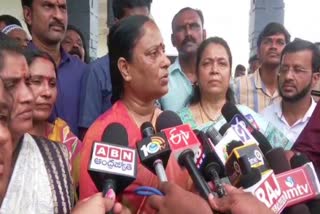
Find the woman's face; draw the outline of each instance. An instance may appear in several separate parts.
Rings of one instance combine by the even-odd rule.
[[[10,110],[12,106],[12,101],[9,96],[5,91],[2,81],[0,81],[0,206],[5,195],[10,180],[10,176],[12,167],[12,165],[13,145],[11,135],[8,127],[10,116]]]
[[[165,49],[163,39],[157,26],[153,22],[149,21],[144,24],[142,31],[143,31],[143,36],[137,41],[136,45],[133,50],[132,59],[128,64],[128,69],[129,75],[128,79],[125,79],[129,86],[132,91],[143,99],[156,99],[162,96],[167,93],[168,89],[168,68],[170,64],[169,60],[165,54]]]
[[[38,57],[34,60],[30,66],[30,75],[31,73],[30,85],[35,97],[35,106],[33,110],[33,119],[39,121],[43,120],[47,120],[51,114],[53,108],[57,97],[56,76],[54,66],[50,60],[43,58]]]
[[[202,96],[225,96],[229,86],[230,76],[231,69],[228,55],[226,50],[223,46],[219,44],[211,43],[205,49],[201,57],[198,69],[198,82],[200,90]]]

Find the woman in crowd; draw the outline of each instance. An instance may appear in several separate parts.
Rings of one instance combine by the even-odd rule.
[[[213,125],[217,131],[227,122],[221,113],[221,109],[226,102],[234,103],[234,97],[231,88],[229,87],[230,83],[232,63],[232,57],[230,49],[227,43],[224,39],[217,37],[211,37],[202,42],[197,51],[196,67],[197,83],[194,95],[190,106],[183,109],[178,113],[184,123],[189,123],[193,129],[197,129],[205,131],[209,127]],[[290,142],[281,132],[248,107],[241,105],[237,105],[237,107],[243,115],[251,115],[261,131],[268,139],[272,145],[286,148]]]
[[[65,144],[69,152],[71,158],[72,168],[72,174],[74,185],[77,186],[79,180],[80,166],[80,151],[83,143],[72,133],[66,122],[59,118],[57,118],[52,124],[48,120],[52,111],[53,111],[57,96],[57,70],[54,61],[47,53],[35,50],[31,50],[26,53],[27,62],[29,66],[30,76],[30,87],[34,95],[34,100],[35,102],[33,110],[33,127],[30,133],[37,136],[41,136],[53,141]]]
[[[126,128],[128,135],[129,147],[136,148],[136,143],[143,138],[139,128],[141,124],[148,121],[154,124],[161,111],[155,107],[155,101],[162,96],[168,91],[168,69],[170,62],[165,53],[163,40],[157,25],[149,18],[145,16],[131,16],[120,21],[111,28],[108,38],[108,44],[111,67],[111,76],[113,88],[112,93],[112,100],[113,104],[112,108],[100,116],[89,129],[84,140],[84,145],[81,157],[80,188],[80,198],[88,197],[98,191],[88,173],[88,163],[90,158],[92,145],[94,141],[100,141],[105,128],[111,123],[116,122],[121,124]],[[146,186],[159,187],[159,182],[158,178],[142,165],[138,164],[136,180],[124,190],[124,192],[119,196],[119,200],[129,207],[133,213],[151,213],[155,212],[146,203],[146,198],[135,195],[134,190],[137,187],[142,185]],[[186,190],[190,190],[192,183],[186,172],[181,170],[175,159],[171,157],[168,162],[166,170],[168,180],[176,183]]]

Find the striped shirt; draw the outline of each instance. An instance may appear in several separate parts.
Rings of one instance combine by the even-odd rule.
[[[278,91],[275,91],[273,95],[269,92],[264,83],[262,82],[259,70],[258,70],[254,72],[254,73],[247,76],[242,76],[238,78],[237,77],[234,81],[233,89],[235,94],[235,97],[237,104],[245,105],[257,112],[262,112],[263,109],[277,101],[280,101],[281,99],[279,95]]]

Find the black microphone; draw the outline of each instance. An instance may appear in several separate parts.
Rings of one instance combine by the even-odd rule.
[[[212,181],[215,186],[215,193],[216,191],[219,197],[223,197],[225,194],[225,190],[222,184],[220,177],[224,176],[224,167],[221,161],[215,151],[212,145],[207,136],[204,132],[200,131],[199,131],[197,136],[202,145],[204,156],[203,160],[200,166],[200,170],[206,181]]]
[[[272,149],[272,147],[267,139],[261,132],[256,129],[251,124],[246,118],[238,109],[234,104],[228,102],[226,103],[225,103],[221,110],[222,114],[229,123],[235,121],[243,122],[247,129],[256,140],[259,144],[259,146],[264,155],[265,154]]]
[[[219,132],[219,133],[223,136],[230,127],[231,129],[231,126],[227,123],[224,124],[224,125],[220,127]]]
[[[311,162],[310,161],[306,155],[302,153],[297,153],[291,158],[290,162],[292,169],[300,167],[309,162]],[[315,199],[306,203],[307,207],[308,207],[311,214],[319,214],[320,212],[320,199]]]
[[[143,137],[141,141],[136,144],[138,153],[142,164],[155,174],[156,174],[160,181],[163,182],[168,181],[165,170],[165,168],[167,165],[171,152],[170,146],[164,133],[155,133],[153,126],[150,122],[146,122],[141,125],[141,130]]]
[[[211,193],[210,189],[198,170],[194,161],[194,151],[189,147],[195,144],[201,144],[188,124],[182,125],[182,122],[179,116],[175,113],[171,111],[164,111],[158,116],[156,123],[156,131],[168,130],[165,133],[167,137],[170,146],[174,155],[177,159],[180,166],[186,168],[194,183],[201,196],[206,200],[207,200],[209,193]],[[187,136],[189,137],[184,137],[182,142],[182,137],[178,142],[169,140],[173,139],[177,136],[175,132],[178,132],[179,134],[183,133],[183,136]],[[169,130],[167,129],[172,128]]]
[[[135,180],[137,172],[137,157],[135,149],[128,148],[128,137],[126,129],[122,125],[118,123],[110,123],[106,128],[102,136],[101,142],[94,142],[92,146],[92,150],[91,157],[89,164],[88,171],[98,190],[103,192],[103,197],[111,188],[117,194],[121,192],[129,185]]]
[[[214,125],[211,126],[207,129],[206,134],[214,145],[216,145],[222,140],[222,136],[214,127]]]

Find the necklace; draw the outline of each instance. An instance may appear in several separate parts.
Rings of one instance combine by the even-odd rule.
[[[221,114],[217,117],[215,119],[211,118],[207,112],[206,112],[201,103],[200,101],[199,104],[199,109],[201,119],[203,124],[204,122],[202,114],[202,111],[207,118],[208,119],[211,121],[215,122],[220,118]]]

